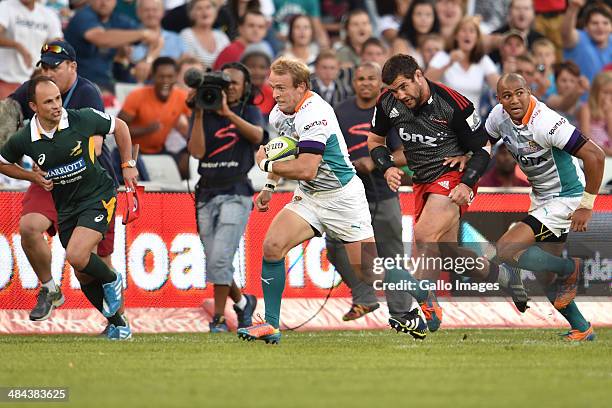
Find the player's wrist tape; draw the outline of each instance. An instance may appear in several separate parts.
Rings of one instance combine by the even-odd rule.
[[[387,169],[394,167],[393,157],[389,149],[385,146],[378,146],[371,151],[370,155],[376,166],[384,175]]]
[[[267,191],[274,192],[278,182],[275,180],[267,179],[265,184],[262,190],[265,191]]]
[[[584,190],[582,198],[578,207],[579,208],[583,208],[591,210],[593,209],[595,200],[597,196],[596,194],[592,194],[585,191]]]
[[[271,172],[272,172],[273,162],[268,159],[263,159],[259,164],[259,168],[263,171],[268,173]]]

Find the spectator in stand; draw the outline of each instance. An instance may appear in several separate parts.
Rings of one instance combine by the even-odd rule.
[[[193,21],[190,16],[190,10],[192,6],[193,0],[185,0],[183,3],[166,11],[162,20],[162,27],[167,30],[179,33],[185,29],[191,27],[193,23]],[[218,8],[217,17],[213,25],[213,29],[219,29],[229,37],[232,32],[237,36],[237,26],[235,21],[232,21],[232,15],[228,5],[226,4]],[[222,2],[226,0],[218,0]]]
[[[135,22],[122,14],[115,11],[116,0],[90,0],[89,4],[77,12],[70,22],[65,32],[67,41],[73,45],[78,57],[78,66],[79,74],[93,82],[103,89],[114,93],[114,80],[112,76],[112,67],[117,48],[138,42],[143,42],[153,47],[159,46],[160,34],[151,30],[138,28]]]
[[[136,10],[139,18],[145,28],[159,34],[160,40],[155,47],[150,47],[145,44],[137,44],[132,49],[130,57],[132,63],[135,64],[134,75],[139,83],[144,82],[150,75],[152,62],[158,57],[170,57],[177,60],[185,53],[185,47],[183,41],[177,33],[162,29],[161,22],[164,12],[164,7],[163,0],[138,0]]]
[[[526,41],[528,49],[534,41],[540,38],[545,38],[542,34],[534,30],[532,26],[535,18],[535,13],[533,5],[533,0],[511,0],[508,12],[508,23],[500,28],[494,31],[491,37],[491,45],[494,49],[499,47],[504,34],[510,31],[519,31]],[[500,53],[496,50],[489,54],[494,62],[499,63],[501,59]]]
[[[29,80],[34,70],[34,59],[38,54],[42,46],[48,41],[63,38],[60,20],[55,12],[49,8],[40,4],[35,0],[5,0],[0,2],[0,62],[0,99],[4,99],[14,91],[24,82]]]
[[[563,45],[561,34],[561,27],[564,13],[567,7],[567,0],[534,0],[535,18],[534,28],[552,42],[555,45],[556,59],[561,61]]]
[[[528,187],[531,185],[525,180],[517,177],[516,170],[517,163],[507,148],[505,142],[498,145],[494,158],[494,166],[486,172],[480,179],[478,183],[479,187]]]
[[[360,9],[365,10],[367,9],[367,0],[320,0],[321,8],[321,18],[323,26],[330,38],[335,38],[339,37],[342,29],[344,28],[342,22],[345,17],[352,11]]]
[[[401,53],[413,56],[421,67],[423,64],[423,59],[418,51],[418,47],[420,43],[427,34],[436,33],[440,33],[439,21],[435,9],[435,4],[433,0],[413,0],[405,16],[399,31],[398,37],[393,43],[393,54]]]
[[[360,56],[363,45],[367,39],[371,37],[373,32],[370,18],[366,11],[362,9],[358,9],[350,12],[347,16],[344,27],[345,33],[345,40],[337,46],[336,55],[342,67],[354,67],[360,65]]]
[[[600,73],[594,78],[587,103],[583,104],[579,112],[579,121],[582,132],[603,149],[607,156],[612,156],[612,71],[605,71]]]
[[[464,16],[463,0],[437,0],[435,5],[436,13],[438,17],[440,26],[440,34],[445,38],[445,43],[452,47],[454,40],[454,34],[456,31],[457,26]]]
[[[438,52],[430,62],[425,76],[434,81],[440,81],[468,98],[473,104],[476,112],[480,112],[480,97],[487,83],[491,89],[496,89],[499,74],[494,63],[485,53],[478,18],[471,16],[463,18],[456,27],[453,37],[452,51],[448,54],[443,51]]]
[[[376,62],[381,68],[384,64],[389,57],[389,49],[385,43],[376,37],[372,37],[365,41],[362,47],[361,58],[361,63],[363,64],[367,62]]]
[[[325,50],[320,53],[315,63],[315,72],[311,77],[312,91],[317,93],[333,107],[344,101],[349,96],[353,94],[352,87],[347,86],[345,82],[339,79],[340,71],[340,63],[335,53],[331,50]]]
[[[581,97],[589,91],[589,81],[585,76],[581,76],[580,68],[572,61],[568,60],[554,65],[553,67],[555,78],[555,93],[549,96],[545,102],[548,107],[558,112],[566,118],[574,127],[582,128],[578,123],[577,116],[581,102],[580,101]]]
[[[499,52],[501,58],[498,65],[498,69],[503,73],[507,73],[516,72],[517,57],[526,54],[528,51],[525,38],[519,31],[512,30],[505,34],[500,47]]]
[[[329,37],[321,22],[320,0],[274,0],[274,3],[276,11],[274,16],[275,26],[275,30],[279,33],[282,38],[286,38],[288,34],[288,24],[292,16],[297,15],[307,15],[311,17],[314,28],[315,38],[321,49],[326,49],[330,47],[330,42]]]
[[[178,68],[176,62],[170,57],[159,57],[152,64],[152,85],[137,88],[128,95],[121,110],[118,115],[129,126],[133,144],[139,144],[141,154],[167,154],[165,143],[172,129],[177,128],[182,135],[187,138],[189,125],[188,120],[191,114],[186,105],[187,91],[176,87]],[[185,150],[177,154],[172,154],[183,178],[188,178],[188,154]]]
[[[227,0],[226,4],[222,8],[227,8],[230,18],[231,24],[227,32],[228,37],[233,41],[239,35],[238,30],[238,21],[245,15],[247,11],[257,11],[262,13],[266,19],[266,30],[271,24],[275,8],[273,0]]]
[[[537,87],[536,78],[536,65],[535,61],[529,53],[525,53],[516,57],[516,61],[515,68],[514,72],[520,75],[525,79],[535,97],[538,96],[536,91]]]
[[[241,62],[250,70],[252,85],[258,89],[260,95],[256,95],[253,99],[253,104],[259,108],[266,120],[270,112],[276,103],[273,97],[272,89],[267,82],[270,73],[270,69],[272,61],[269,55],[260,51],[248,51],[243,56]]]
[[[238,27],[239,34],[237,38],[221,51],[214,64],[213,69],[218,70],[227,63],[234,62],[238,62],[247,48],[251,49],[258,48],[273,56],[273,50],[267,42],[263,41],[266,35],[267,23],[264,15],[258,11],[247,11],[244,15],[239,18]]]
[[[189,4],[189,15],[192,21],[192,26],[181,31],[180,35],[184,42],[186,47],[186,52],[198,58],[204,64],[208,67],[212,67],[219,54],[224,48],[230,44],[229,38],[221,30],[213,29],[213,25],[217,17],[218,7],[216,0],[192,0]]]
[[[319,46],[314,40],[314,29],[311,18],[305,15],[294,15],[289,23],[289,29],[287,41],[287,47],[281,54],[285,56],[297,59],[305,63],[310,68],[312,73],[314,70],[314,63],[319,52]]]
[[[423,59],[423,63],[422,68],[427,70],[432,59],[437,53],[445,50],[445,39],[440,34],[432,33],[423,37],[419,48],[419,52]]]
[[[377,31],[387,44],[393,44],[398,35],[401,23],[405,16],[412,0],[396,0],[392,1],[388,0],[376,0],[376,7],[379,17],[377,23]]]
[[[601,3],[591,4],[585,8],[583,16],[585,24],[582,30],[576,29],[577,17],[581,7],[585,6],[586,0],[570,0],[568,7],[563,19],[561,30],[561,34],[564,46],[564,57],[577,63],[584,75],[591,81],[612,59],[612,12],[610,8]]]
[[[536,69],[542,78],[540,97],[539,98],[544,101],[548,99],[552,94],[556,93],[555,79],[553,67],[556,62],[556,49],[554,43],[547,38],[541,38],[533,42],[531,49],[536,65]]]

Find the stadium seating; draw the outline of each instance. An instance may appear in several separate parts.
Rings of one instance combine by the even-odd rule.
[[[149,174],[151,180],[161,184],[177,184],[181,183],[181,177],[176,164],[170,155],[141,155],[140,157],[143,161]]]

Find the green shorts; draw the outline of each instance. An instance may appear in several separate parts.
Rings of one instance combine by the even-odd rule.
[[[102,199],[97,201],[92,202],[79,208],[67,216],[59,215],[58,223],[59,229],[59,237],[63,247],[66,248],[74,230],[78,226],[88,228],[99,232],[104,236],[108,230],[110,223],[114,216],[117,203],[116,195],[112,195],[106,200]]]

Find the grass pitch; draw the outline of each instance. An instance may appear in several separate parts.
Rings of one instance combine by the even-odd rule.
[[[383,331],[365,331],[284,333],[281,344],[276,346],[238,340],[234,333],[217,335],[203,334],[137,335],[131,342],[112,342],[85,336],[0,336],[0,386],[69,386],[70,400],[66,403],[18,403],[10,406],[129,407],[367,407],[413,406],[418,407],[608,407],[612,405],[612,329],[598,328],[598,340],[592,343],[568,344],[560,341],[555,330],[443,330],[431,335],[423,342],[414,341],[406,335]]]

